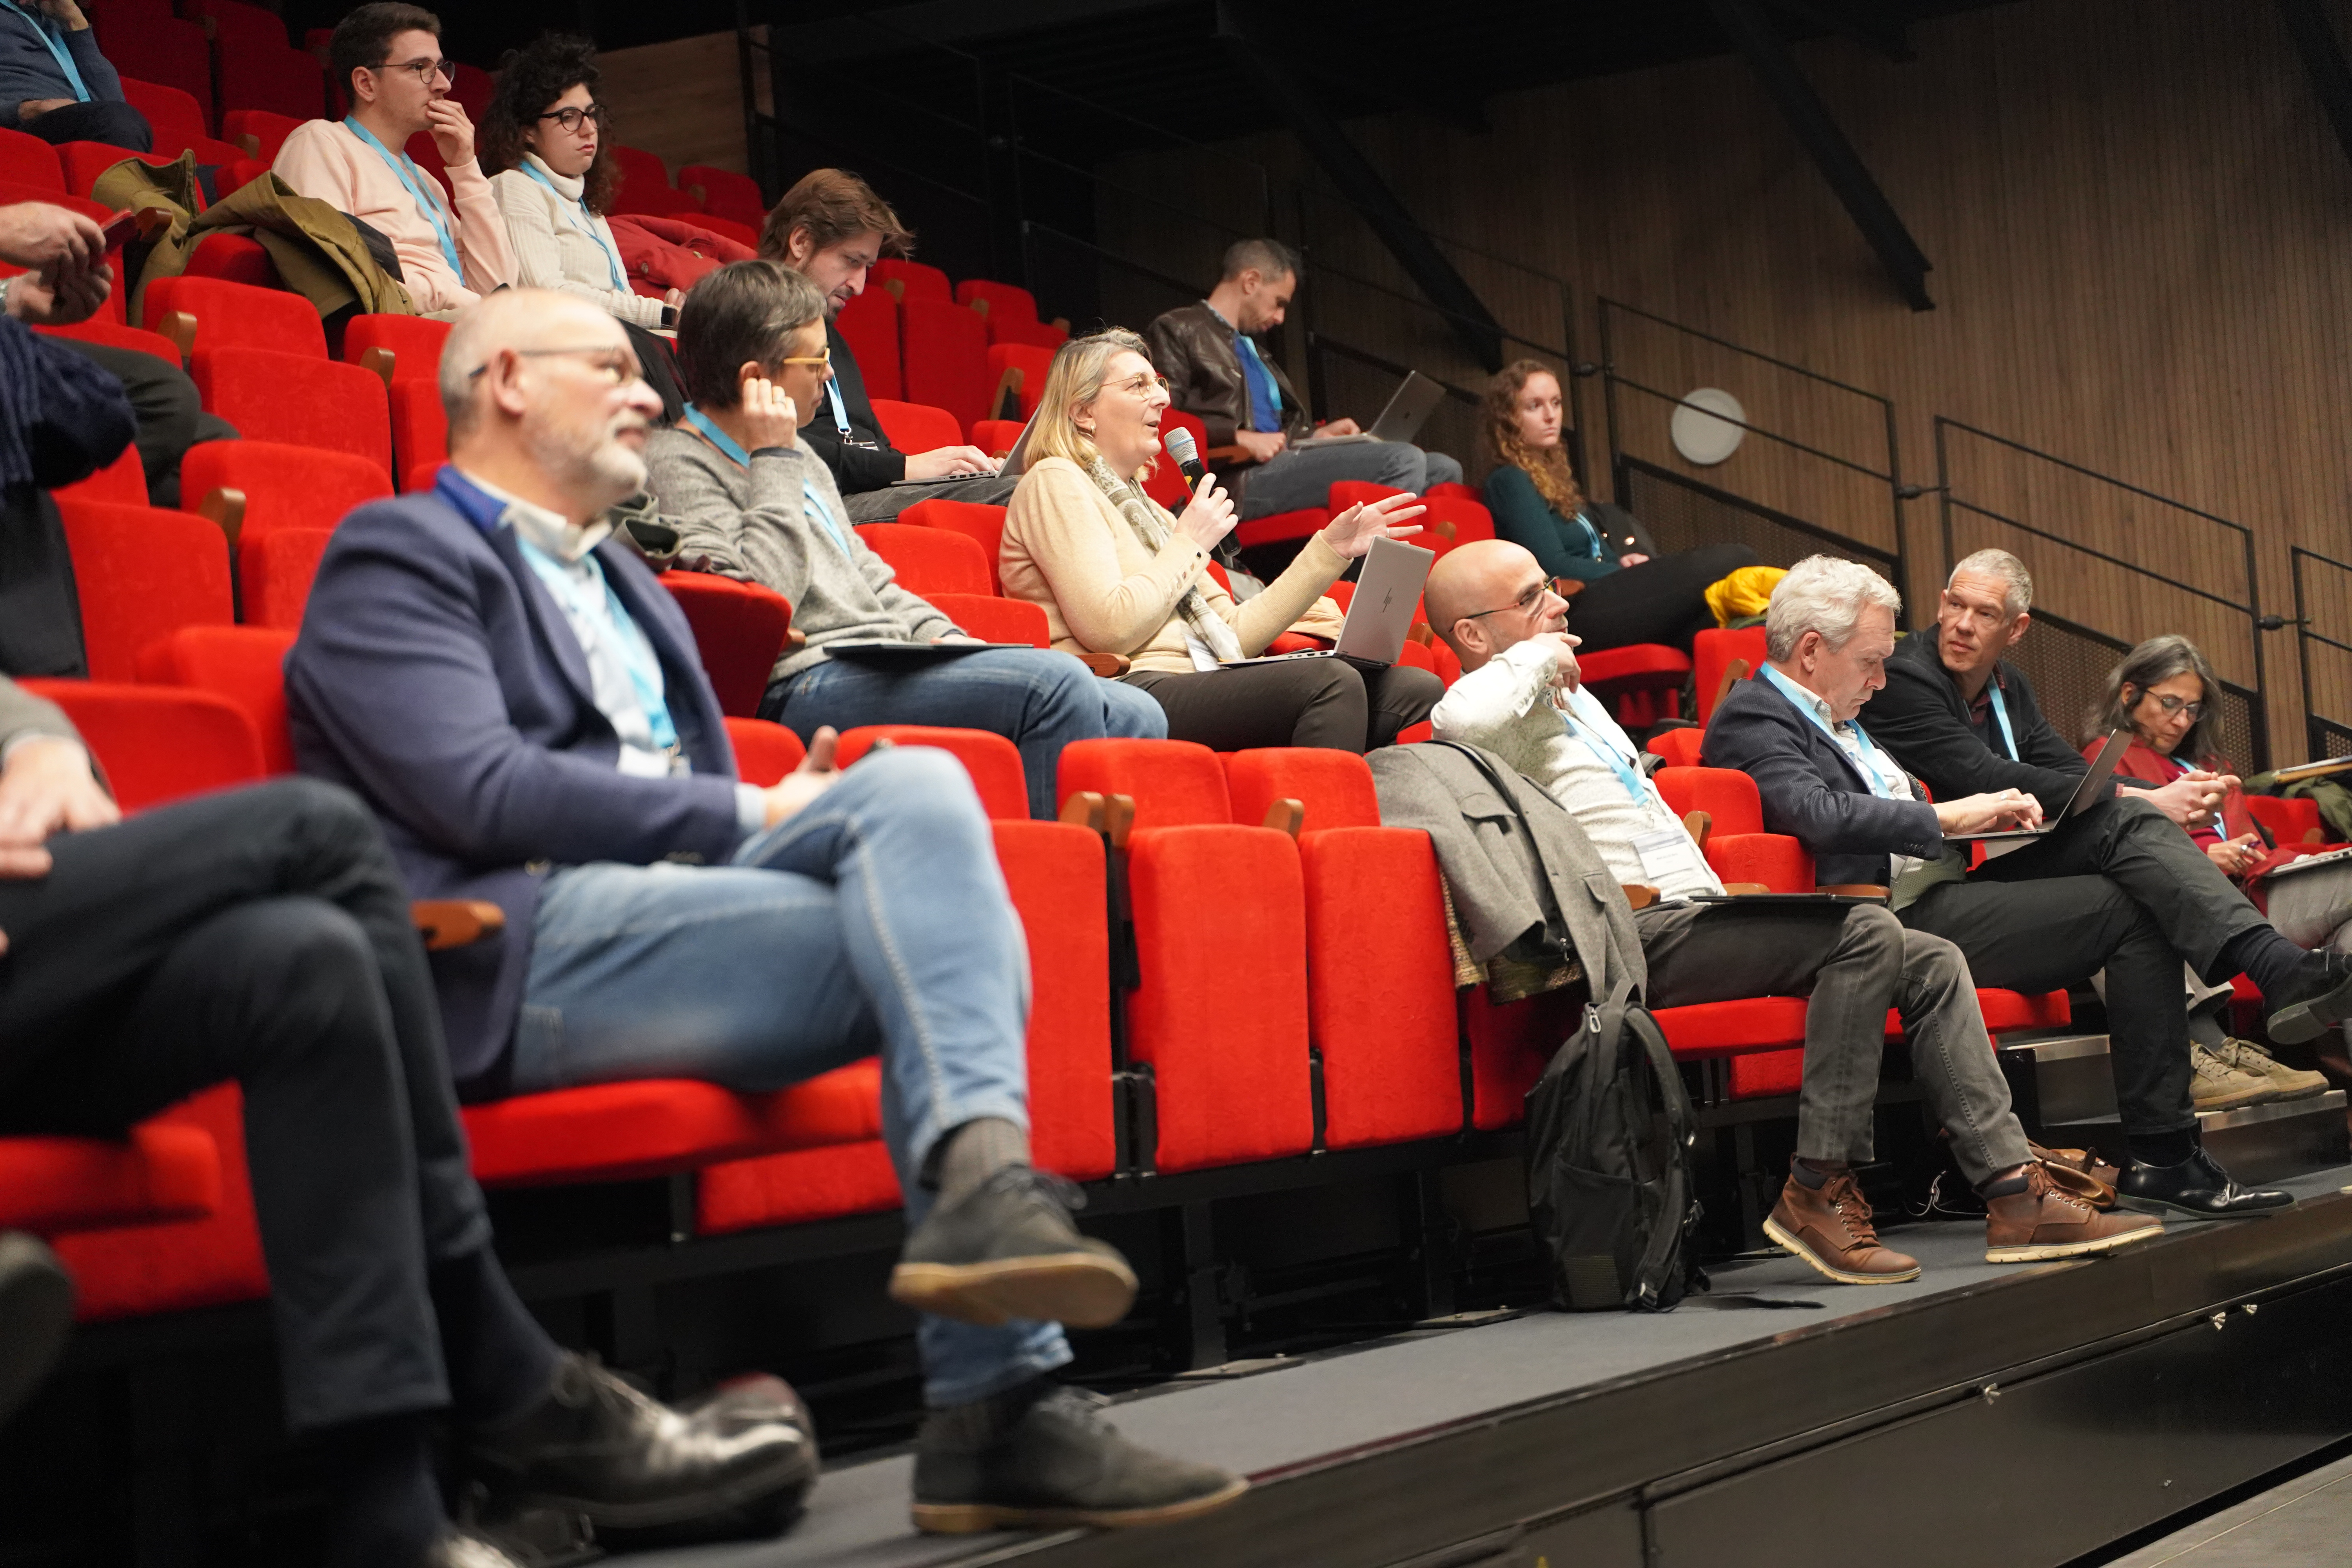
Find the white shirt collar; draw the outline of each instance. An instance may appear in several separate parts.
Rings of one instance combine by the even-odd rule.
[[[518,498],[474,474],[460,468],[459,473],[472,485],[504,506],[501,521],[510,524],[522,541],[567,565],[576,564],[614,532],[610,518],[601,515],[585,525],[575,524],[562,515]]]

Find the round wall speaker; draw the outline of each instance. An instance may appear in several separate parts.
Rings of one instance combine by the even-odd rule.
[[[1745,410],[1734,395],[1720,388],[1702,387],[1688,394],[1674,410],[1670,423],[1670,437],[1675,449],[1685,460],[1699,466],[1715,466],[1726,460],[1739,447],[1745,434]]]

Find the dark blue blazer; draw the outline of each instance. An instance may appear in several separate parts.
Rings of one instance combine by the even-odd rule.
[[[1706,725],[1702,752],[1703,765],[1746,772],[1758,784],[1766,830],[1796,837],[1815,858],[1817,880],[1822,884],[1888,884],[1890,854],[1932,858],[1943,853],[1942,836],[1933,805],[1922,800],[1891,801],[1874,795],[1857,766],[1828,735],[1771,683],[1760,677],[1734,683]]]
[[[734,755],[687,620],[652,573],[625,545],[608,540],[595,550],[606,579],[660,658],[669,709],[694,776],[647,779],[618,772],[619,738],[594,704],[586,660],[562,611],[523,559],[511,529],[495,526],[497,504],[445,469],[439,489],[362,506],[340,524],[321,562],[286,674],[289,722],[300,769],[355,790],[380,816],[413,897],[490,900],[507,912],[504,934],[433,957],[453,1068],[460,1082],[483,1079],[500,1065],[521,1003],[541,879],[551,868],[600,861],[643,864],[671,857],[720,862],[740,840]]]

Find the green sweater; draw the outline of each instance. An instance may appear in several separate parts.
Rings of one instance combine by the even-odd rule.
[[[1508,464],[1496,468],[1485,480],[1484,494],[1499,538],[1519,544],[1535,555],[1548,577],[1591,581],[1620,570],[1616,560],[1599,553],[1599,531],[1571,519],[1564,519],[1546,502],[1525,470]]]

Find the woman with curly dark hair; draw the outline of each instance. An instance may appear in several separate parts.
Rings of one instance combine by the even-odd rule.
[[[1716,624],[1703,595],[1707,586],[1738,568],[1759,563],[1755,552],[1744,544],[1711,545],[1676,554],[1661,555],[1639,521],[1622,508],[1585,498],[1569,465],[1563,442],[1561,384],[1551,371],[1531,359],[1511,363],[1488,383],[1482,408],[1485,442],[1495,468],[1485,482],[1485,497],[1499,537],[1526,547],[1570,598],[1570,628],[1591,650],[1654,642],[1688,648],[1696,633]]]
[[[551,34],[504,58],[477,141],[520,264],[520,284],[586,296],[622,321],[646,329],[668,326],[681,297],[676,289],[660,300],[633,292],[619,249],[604,216],[616,184],[616,172],[604,141],[611,118],[594,98],[600,79],[593,42],[576,36]]]

